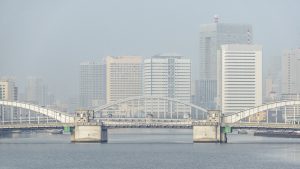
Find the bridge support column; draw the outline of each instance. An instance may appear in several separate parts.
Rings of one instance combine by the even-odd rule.
[[[221,127],[220,138],[220,143],[227,143],[227,133],[223,130],[225,129]]]
[[[95,123],[90,122],[92,119],[94,111],[84,110],[80,110],[76,112],[75,123],[75,127],[71,128],[71,141],[74,142],[107,142],[107,128],[105,127],[100,123],[94,122]]]
[[[103,142],[101,143],[107,142],[107,128],[103,127],[100,125],[76,125],[75,127],[71,129],[71,141],[74,142]]]
[[[225,132],[223,130],[220,125],[216,124],[208,123],[201,123],[203,124],[199,124],[193,125],[193,142],[196,143],[227,143],[227,136]]]
[[[222,128],[220,124],[221,120],[220,111],[212,110],[213,111],[208,111],[208,120],[205,122],[195,122],[191,125],[193,125],[193,142],[196,143],[227,143],[227,136],[224,128]]]

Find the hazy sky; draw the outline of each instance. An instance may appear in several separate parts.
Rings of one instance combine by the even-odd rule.
[[[299,10],[300,0],[253,0],[249,1],[233,0],[206,1],[196,0],[110,0],[104,1],[80,0],[0,0],[0,76],[13,76],[17,78],[18,85],[22,88],[26,76],[34,76],[43,77],[51,90],[57,97],[66,98],[77,94],[79,81],[79,63],[83,61],[100,60],[108,55],[138,55],[146,57],[165,52],[176,52],[193,59],[193,70],[198,66],[199,48],[199,29],[201,24],[212,23],[214,14],[218,14],[222,23],[243,23],[252,24],[254,32],[254,43],[263,45],[264,69],[280,59],[283,49],[300,47],[300,14]]]

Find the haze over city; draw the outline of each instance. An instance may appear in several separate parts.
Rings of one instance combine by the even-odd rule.
[[[34,168],[51,169],[55,168],[72,169],[76,168],[93,169],[103,168],[116,169],[186,169],[190,168],[213,169],[283,169],[300,168],[300,21],[300,0],[253,0],[249,1],[233,0],[150,0],[17,0],[0,0],[0,169],[30,169]]]
[[[196,71],[199,64],[199,36],[200,24],[214,23],[214,16],[218,15],[220,23],[239,23],[252,25],[253,31],[253,43],[263,45],[263,66],[265,74],[272,65],[280,66],[280,59],[284,49],[298,48],[300,43],[300,26],[298,10],[299,2],[290,0],[286,1],[261,1],[257,0],[242,2],[237,0],[221,1],[181,1],[177,0],[163,1],[144,1],[132,0],[126,1],[116,0],[104,2],[99,1],[7,1],[1,0],[0,5],[0,22],[1,26],[0,33],[0,76],[15,77],[17,84],[20,88],[20,92],[24,91],[26,77],[31,76],[42,77],[52,93],[59,99],[65,99],[78,96],[79,84],[79,63],[86,61],[101,61],[107,56],[136,55],[146,57],[168,52],[177,53],[192,59],[192,79],[197,79]]]

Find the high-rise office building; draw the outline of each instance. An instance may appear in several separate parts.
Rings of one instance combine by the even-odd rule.
[[[283,55],[282,58],[282,93],[288,94],[289,93],[295,94],[296,93],[300,93],[300,49],[292,49],[290,50],[286,50]]]
[[[201,81],[197,80],[193,80],[195,81],[192,81],[191,88],[191,102],[196,105],[200,105],[199,104],[201,100],[200,99],[200,94],[201,96],[200,91],[200,84],[199,82]]]
[[[48,97],[47,99],[48,93],[48,89],[44,82],[42,78],[34,77],[29,77],[27,78],[26,91],[26,97],[25,101],[28,102],[30,102],[34,104],[41,105],[45,106],[48,105]]]
[[[84,62],[80,64],[80,98],[79,100],[81,109],[82,108],[91,108],[96,107],[102,105],[106,103],[106,68],[105,64],[93,62]]]
[[[18,89],[15,84],[15,81],[11,79],[7,78],[5,78],[0,80],[0,100],[11,101],[17,101],[18,99]]]
[[[277,100],[280,100],[281,88],[281,64],[282,64],[280,59],[273,59],[268,61],[269,62],[269,66],[264,68],[267,72],[266,71],[266,76],[262,79],[264,79],[263,84],[263,101],[264,103],[269,102],[273,102]],[[275,56],[273,57],[275,58]]]
[[[218,64],[218,88],[219,106],[224,114],[234,113],[250,108],[261,105],[262,103],[262,47],[258,45],[232,44],[228,45],[221,45],[221,50],[219,51]]]
[[[107,103],[108,103],[129,97],[137,96],[141,96],[143,92],[142,87],[142,68],[143,58],[139,56],[124,56],[114,57],[108,56],[106,59],[106,99]]]
[[[144,95],[149,95],[167,97],[174,98],[183,102],[190,103],[191,99],[191,63],[190,59],[184,58],[183,56],[176,54],[161,54],[163,55],[158,55],[144,60]],[[190,112],[190,108],[185,106],[181,105],[176,107],[179,112]],[[160,104],[160,108],[156,107],[154,111],[163,112],[167,108]],[[171,106],[165,105],[169,108]],[[175,105],[173,107],[175,110]]]
[[[292,49],[284,51],[282,58],[282,92],[281,99],[286,100],[299,100],[300,98],[300,49]],[[300,106],[295,106],[297,107],[291,106],[287,106],[286,110],[287,110],[286,120],[289,121],[299,121],[300,119]]]
[[[275,98],[271,97],[274,95],[271,93],[274,93],[273,86],[273,79],[269,77],[266,77],[265,82],[265,87],[264,96],[264,100],[268,101],[269,100],[275,100]]]
[[[17,101],[18,99],[18,89],[15,84],[15,80],[14,80],[10,78],[2,78],[4,79],[0,79],[0,100],[9,101]],[[12,115],[11,113],[11,109],[4,106],[0,105],[0,118],[3,122],[4,121],[11,119]],[[16,116],[17,110],[16,108],[13,108],[14,116]]]
[[[199,105],[209,109],[215,108],[217,92],[217,52],[222,44],[252,44],[252,29],[251,25],[243,24],[218,23],[217,17],[215,23],[202,25],[200,29],[200,62],[199,66],[200,70],[198,77],[200,81],[200,101]]]

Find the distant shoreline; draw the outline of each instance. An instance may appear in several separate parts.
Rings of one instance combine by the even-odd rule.
[[[270,131],[256,131],[258,132],[254,132],[254,136],[272,137],[290,138],[300,138],[300,133],[292,131],[282,131],[278,132]]]

